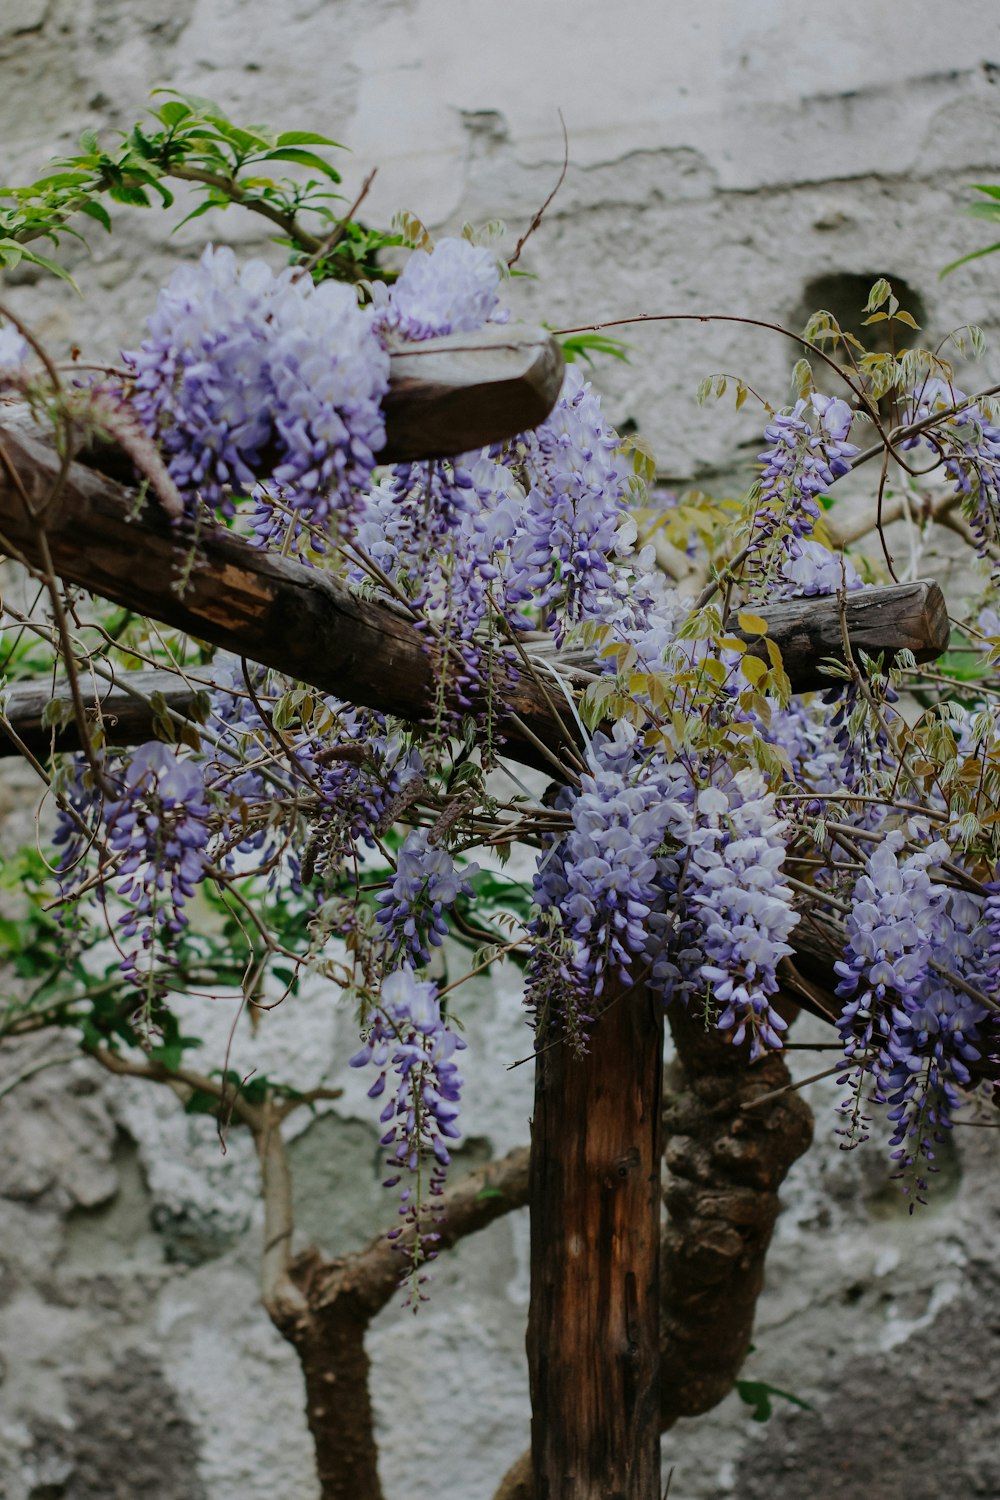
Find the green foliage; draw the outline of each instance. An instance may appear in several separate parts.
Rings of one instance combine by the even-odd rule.
[[[633,346],[627,342],[598,332],[594,331],[569,334],[558,338],[565,360],[570,363],[582,360],[592,367],[595,362],[595,356],[601,355],[610,357],[624,363],[630,363],[629,351]]]
[[[993,225],[1000,223],[1000,185],[992,184],[970,184],[973,190],[986,196],[987,202],[974,202],[966,207],[965,212],[971,217],[984,220]],[[938,273],[942,278],[958,267],[978,258],[1000,251],[1000,240],[968,253],[949,263]]]
[[[335,190],[342,180],[339,170],[327,158],[328,151],[345,149],[328,137],[311,131],[275,132],[265,125],[236,126],[212,100],[171,90],[156,91],[167,99],[152,111],[152,121],[115,134],[114,143],[104,144],[95,130],[83,131],[77,152],[52,162],[50,169],[30,185],[0,187],[0,267],[11,268],[26,259],[67,280],[67,274],[57,263],[26,246],[43,237],[55,245],[65,236],[83,239],[84,217],[110,233],[114,223],[108,205],[173,207],[174,194],[167,180],[189,183],[198,201],[176,227],[210,211],[237,204],[267,218],[279,230],[278,241],[289,248],[293,263],[308,260],[315,280],[333,277],[360,283],[382,275],[375,262],[381,249],[405,243],[400,233],[383,233],[342,217],[333,205],[345,196]],[[299,168],[305,176],[282,175],[286,165]]]
[[[735,1389],[740,1399],[752,1408],[751,1418],[754,1422],[763,1423],[767,1422],[773,1414],[773,1405],[772,1398],[776,1397],[788,1402],[800,1409],[811,1412],[815,1409],[808,1403],[795,1395],[764,1381],[736,1380]]]

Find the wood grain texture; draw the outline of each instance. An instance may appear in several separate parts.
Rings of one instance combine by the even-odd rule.
[[[853,656],[862,651],[874,657],[884,653],[887,666],[893,663],[901,650],[911,650],[917,662],[931,661],[946,651],[950,632],[946,603],[938,584],[927,579],[913,582],[853,591],[846,596],[844,610]],[[783,666],[797,692],[832,686],[832,678],[819,670],[824,660],[844,661],[840,612],[835,598],[816,597],[751,607],[768,620],[769,636],[781,649]],[[739,630],[735,615],[730,618],[734,634],[745,640],[755,640],[748,653],[768,661],[764,643]]]
[[[195,540],[174,529],[153,503],[136,510],[133,493],[107,476],[74,463],[56,500],[44,509],[44,528],[57,574],[68,582],[349,701],[420,723],[433,709],[434,678],[424,636],[402,612],[358,597],[331,576],[255,548],[223,528],[209,525]],[[947,612],[938,585],[927,581],[850,594],[844,605],[849,636],[856,647],[892,652],[905,645],[923,660],[942,653],[947,643]],[[815,598],[759,607],[796,691],[830,684],[816,669],[824,657],[842,658],[840,608],[836,598]],[[553,773],[552,761],[538,749],[538,740],[558,757],[573,719],[564,708],[559,723],[557,690],[548,692],[521,670],[503,693],[496,720],[510,757]],[[0,429],[0,442],[34,508],[43,507],[57,470],[52,448],[26,434]],[[6,472],[0,468],[0,547],[36,567],[40,560],[39,530]],[[36,685],[14,685],[7,707],[11,721],[34,753],[47,753],[53,736],[40,726],[44,706]],[[98,696],[115,722],[114,744],[132,743],[150,737],[153,716],[126,693],[106,697],[103,688]],[[142,691],[161,691],[179,714],[187,713],[185,691],[166,673],[138,684]],[[71,749],[79,740],[70,724],[56,736],[56,749]],[[493,676],[501,682],[514,660],[509,652]],[[190,583],[181,595],[176,581],[186,569]],[[0,739],[0,753],[13,753],[10,743]]]
[[[382,404],[386,422],[386,445],[377,455],[380,462],[395,462],[447,456],[484,447],[529,430],[544,421],[557,400],[566,368],[560,347],[546,331],[501,326],[428,340],[392,354],[389,391]]]
[[[537,1500],[659,1500],[659,1366],[660,1114],[663,1037],[662,1006],[641,986],[606,992],[607,1007],[594,1025],[591,1051],[581,1059],[559,1043],[543,1049],[537,1057],[530,1182],[532,1290],[527,1341],[532,1403],[532,1450]]]

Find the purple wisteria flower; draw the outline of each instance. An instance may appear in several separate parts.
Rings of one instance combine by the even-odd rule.
[[[389,890],[380,893],[377,920],[382,928],[390,962],[409,961],[419,966],[430,962],[429,946],[439,946],[447,932],[445,913],[461,895],[471,895],[470,879],[480,870],[478,864],[467,864],[460,872],[448,851],[430,843],[427,829],[417,828],[410,831],[398,853],[396,873]]]
[[[569,833],[540,857],[534,880],[534,898],[541,912],[558,911],[558,933],[543,916],[536,925],[538,945],[529,978],[529,1004],[538,1014],[555,1014],[563,1030],[583,1043],[592,1001],[600,998],[610,975],[629,981],[635,959],[646,952],[648,917],[658,901],[658,853],[671,815],[660,776],[645,773],[633,730],[622,722],[611,737],[597,733],[587,753],[587,768],[576,794],[564,797],[573,820]]]
[[[615,588],[611,562],[626,509],[627,462],[621,454],[619,437],[604,421],[599,400],[576,365],[569,366],[557,405],[543,424],[514,444],[505,461],[526,474],[528,488],[518,533],[511,543],[507,592],[510,600],[540,610],[559,639],[567,623],[601,615],[605,592]]]
[[[749,576],[757,588],[769,583],[774,566],[780,574],[800,557],[802,541],[809,537],[820,512],[819,499],[837,479],[849,471],[851,459],[860,451],[848,440],[852,419],[852,411],[845,401],[816,393],[799,399],[791,411],[777,414],[763,433],[770,446],[758,456],[762,467],[750,541]]]
[[[497,314],[500,270],[493,252],[463,239],[446,238],[438,242],[432,251],[413,250],[399,278],[390,289],[380,282],[373,286],[377,325],[385,337],[412,342],[436,336],[477,330]]]
[[[893,1128],[891,1153],[917,1202],[927,1187],[920,1163],[933,1164],[934,1148],[961,1101],[956,1087],[970,1083],[969,1063],[981,1057],[980,1036],[988,1009],[960,984],[978,992],[997,987],[991,952],[990,908],[977,896],[931,879],[931,870],[952,856],[946,842],[937,840],[905,856],[906,832],[897,828],[875,848],[856,884],[846,926],[845,958],[834,966],[841,979],[836,992],[845,1000],[838,1026],[845,1046],[845,1065],[853,1076],[853,1097],[842,1106],[853,1139],[865,1138],[865,1123],[860,1104],[861,1089],[870,1080],[875,1103],[886,1105]]]
[[[117,893],[128,905],[118,925],[125,941],[136,944],[123,953],[122,972],[143,994],[147,1009],[163,991],[163,981],[156,969],[155,952],[159,944],[169,960],[170,945],[188,924],[184,908],[205,873],[211,811],[205,796],[202,767],[192,759],[179,759],[171,747],[157,741],[136,748],[121,772],[118,795],[105,804],[104,817],[109,849],[118,857],[115,870]]]
[[[788,939],[799,918],[792,906],[792,890],[782,882],[786,825],[775,813],[774,800],[758,772],[747,769],[687,796],[674,797],[669,835],[680,847],[680,866],[666,918],[654,923],[653,979],[662,985],[667,1000],[675,994],[686,1000],[707,992],[716,1008],[715,1023],[720,1030],[732,1031],[734,1046],[749,1040],[751,1061],[770,1049],[780,1049],[786,1024],[769,1001],[779,988],[776,969],[781,959],[792,952]]]
[[[872,586],[864,583],[851,560],[845,553],[832,551],[810,537],[797,540],[795,556],[785,551],[779,561],[780,579],[769,596],[772,600],[838,594],[841,590],[852,591]]]
[[[960,412],[946,417],[921,436],[908,439],[901,446],[910,448],[922,442],[943,458],[945,471],[953,481],[955,493],[962,497],[964,510],[973,532],[980,557],[990,562],[993,582],[1000,582],[1000,563],[997,559],[997,550],[1000,545],[1000,426],[977,403],[968,403]],[[964,392],[939,379],[929,379],[911,396],[904,418],[907,423],[920,421],[967,401]]]
[[[462,1135],[457,1122],[462,1082],[454,1057],[466,1045],[447,1024],[433,983],[419,980],[408,964],[385,977],[380,993],[365,1016],[365,1044],[350,1060],[351,1067],[374,1065],[380,1072],[368,1092],[370,1097],[380,1099],[388,1092],[379,1120],[387,1128],[380,1145],[390,1148],[387,1160],[392,1172],[384,1186],[396,1187],[405,1176],[399,1213],[403,1221],[388,1237],[398,1241],[408,1226],[413,1226],[415,1236],[405,1251],[412,1275],[420,1264],[435,1257],[436,1232],[424,1227],[428,1216],[428,1198],[440,1197],[450,1159],[449,1144]],[[413,1292],[422,1300],[420,1277],[413,1282]]]
[[[637,960],[649,965],[651,982],[667,1001],[709,995],[719,1029],[732,1031],[737,1046],[748,1038],[751,1058],[780,1045],[785,1023],[769,1003],[778,988],[776,966],[791,949],[787,939],[798,918],[791,905],[792,891],[781,881],[785,828],[759,775],[747,769],[722,783],[696,789],[696,780],[684,766],[647,752],[633,729],[622,722],[612,736],[595,735],[578,791],[564,793],[561,802],[572,815],[572,829],[541,856],[535,879],[537,953],[529,973],[529,1005],[540,1014],[557,1018],[568,1035],[586,1038],[588,997],[600,996],[609,975],[633,978]]]
[[[331,281],[316,285],[288,269],[276,276],[264,262],[250,261],[240,269],[232,250],[208,248],[196,266],[181,266],[161,292],[141,349],[124,356],[134,375],[132,402],[147,431],[161,442],[172,478],[190,505],[198,495],[208,505],[231,515],[235,496],[270,478],[280,487],[285,503],[318,528],[354,506],[353,490],[366,482],[385,436],[380,401],[388,386],[388,357],[375,333],[371,311],[361,309],[351,288]]]

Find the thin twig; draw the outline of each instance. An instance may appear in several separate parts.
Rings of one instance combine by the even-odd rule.
[[[518,260],[527,241],[540,225],[545,213],[556,196],[562,185],[567,173],[569,158],[569,148],[568,135],[562,111],[557,110],[563,136],[564,154],[562,168],[555,185],[537,212],[526,230],[516,244],[514,251],[507,263],[508,270],[512,269]]]

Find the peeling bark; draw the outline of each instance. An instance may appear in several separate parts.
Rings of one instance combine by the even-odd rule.
[[[770,1055],[748,1068],[744,1053],[679,1009],[669,1017],[678,1055],[664,1098],[667,1223],[661,1269],[661,1421],[665,1430],[681,1416],[694,1416],[713,1408],[731,1390],[749,1347],[756,1305],[764,1280],[764,1262],[779,1209],[778,1191],[791,1165],[810,1146],[813,1114],[800,1094],[790,1091],[750,1111],[743,1106],[790,1083],[783,1058]]]

